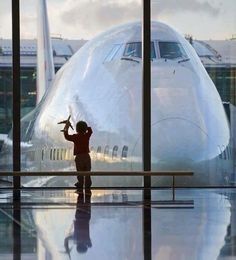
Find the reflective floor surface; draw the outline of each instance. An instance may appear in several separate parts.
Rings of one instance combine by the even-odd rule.
[[[0,259],[14,259],[32,260],[89,259],[116,260],[162,259],[185,260],[204,259],[208,260],[217,259],[236,259],[236,189],[177,189],[176,194],[177,203],[170,203],[172,196],[170,190],[153,190],[151,207],[147,202],[142,202],[142,191],[136,190],[117,190],[113,191],[105,190],[95,190],[78,193],[72,190],[26,191],[22,192],[21,204],[13,203],[11,191],[0,191]],[[194,200],[194,205],[188,201]]]

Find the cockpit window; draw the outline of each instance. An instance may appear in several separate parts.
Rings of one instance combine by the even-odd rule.
[[[132,43],[127,43],[124,51],[124,55],[122,56],[135,57],[141,58],[141,43],[139,42],[136,42]]]
[[[112,61],[120,49],[122,45],[123,44],[115,44],[112,48],[111,50],[106,57],[105,56],[104,62],[107,62]]]
[[[172,59],[183,58],[187,58],[187,55],[184,50],[181,44],[177,42],[159,42],[160,57],[166,59]]]
[[[141,42],[131,42],[133,43],[128,43],[126,44],[123,56],[128,57],[136,57],[141,58],[142,56],[142,51]],[[156,57],[156,55],[154,46],[154,42],[151,42],[151,59],[157,58]]]

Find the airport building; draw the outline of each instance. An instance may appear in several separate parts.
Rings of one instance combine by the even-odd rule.
[[[12,43],[10,40],[0,39],[0,107],[0,134],[7,134],[11,128],[12,120]],[[22,40],[21,45],[21,92],[21,115],[24,116],[34,108],[36,104],[36,88],[37,54],[37,44],[36,40]],[[83,44],[87,41],[83,40],[68,40],[57,38],[59,39],[52,39],[55,70],[56,72]]]

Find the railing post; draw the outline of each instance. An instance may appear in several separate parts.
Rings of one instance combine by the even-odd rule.
[[[175,177],[173,174],[172,179],[172,199],[174,202],[175,198]]]

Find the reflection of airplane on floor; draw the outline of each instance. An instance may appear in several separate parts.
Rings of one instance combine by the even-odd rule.
[[[94,259],[143,259],[143,230],[142,225],[144,218],[142,211],[142,194],[138,191],[127,191],[125,195],[129,198],[130,204],[124,203],[122,206],[117,200],[113,204],[113,191],[104,191],[98,190],[93,192],[91,199],[92,205],[89,204],[91,194],[85,194],[84,198],[80,197],[78,201],[77,196],[73,191],[64,190],[64,196],[59,194],[49,198],[47,193],[43,192],[44,195],[39,199],[35,198],[35,194],[32,195],[32,201],[36,203],[45,202],[45,196],[49,204],[44,209],[36,207],[33,211],[34,220],[37,228],[38,238],[45,248],[40,251],[48,251],[52,257],[48,259],[66,259],[65,255],[70,255],[72,259],[77,259],[81,252],[78,252],[77,247],[78,241],[83,241],[87,248],[87,257]],[[180,208],[159,209],[152,205],[152,245],[153,259],[216,259],[219,254],[222,256],[228,256],[230,252],[226,252],[223,246],[225,241],[226,246],[232,246],[234,230],[232,225],[224,241],[225,232],[229,221],[234,224],[230,207],[234,205],[225,198],[219,190],[207,189],[180,189],[180,194],[186,198],[193,198],[197,206],[192,210]],[[168,193],[164,190],[153,191],[153,200],[168,198]],[[140,201],[141,204],[132,205],[132,200],[136,201]],[[116,193],[118,200],[121,200],[122,193]],[[78,204],[75,207],[76,199]],[[81,234],[76,233],[82,230]],[[88,196],[86,204],[86,195]],[[70,203],[73,203],[72,208]]]
[[[72,126],[79,120],[85,120],[93,127],[94,133],[91,139],[92,170],[142,170],[142,137],[141,119],[142,111],[141,102],[142,86],[141,23],[136,22],[114,28],[89,41],[58,71],[50,87],[34,111],[22,119],[22,170],[36,171],[34,170],[49,171],[74,169],[74,164],[71,144],[65,141],[58,125],[58,121],[71,115]],[[165,24],[158,22],[152,22],[151,49],[151,63],[152,83],[151,87],[152,99],[152,170],[193,170],[195,173],[194,182],[191,178],[191,185],[210,184],[223,184],[222,170],[220,162],[223,152],[229,144],[229,129],[222,102],[216,89],[191,45],[177,32]],[[5,169],[11,164],[12,144],[10,135],[4,145],[1,156],[1,164]],[[44,82],[53,76],[52,72],[48,77],[44,72],[38,82]],[[127,177],[129,185],[136,185],[135,180]],[[111,178],[107,178],[103,183],[108,184]],[[50,66],[46,55],[45,62]]]
[[[225,195],[229,202],[230,216],[230,222],[228,226],[227,227],[226,234],[224,239],[224,243],[225,242],[220,251],[217,260],[231,259],[235,259],[236,255],[236,209],[235,205],[236,203],[236,195],[233,189],[232,191],[227,191]]]

